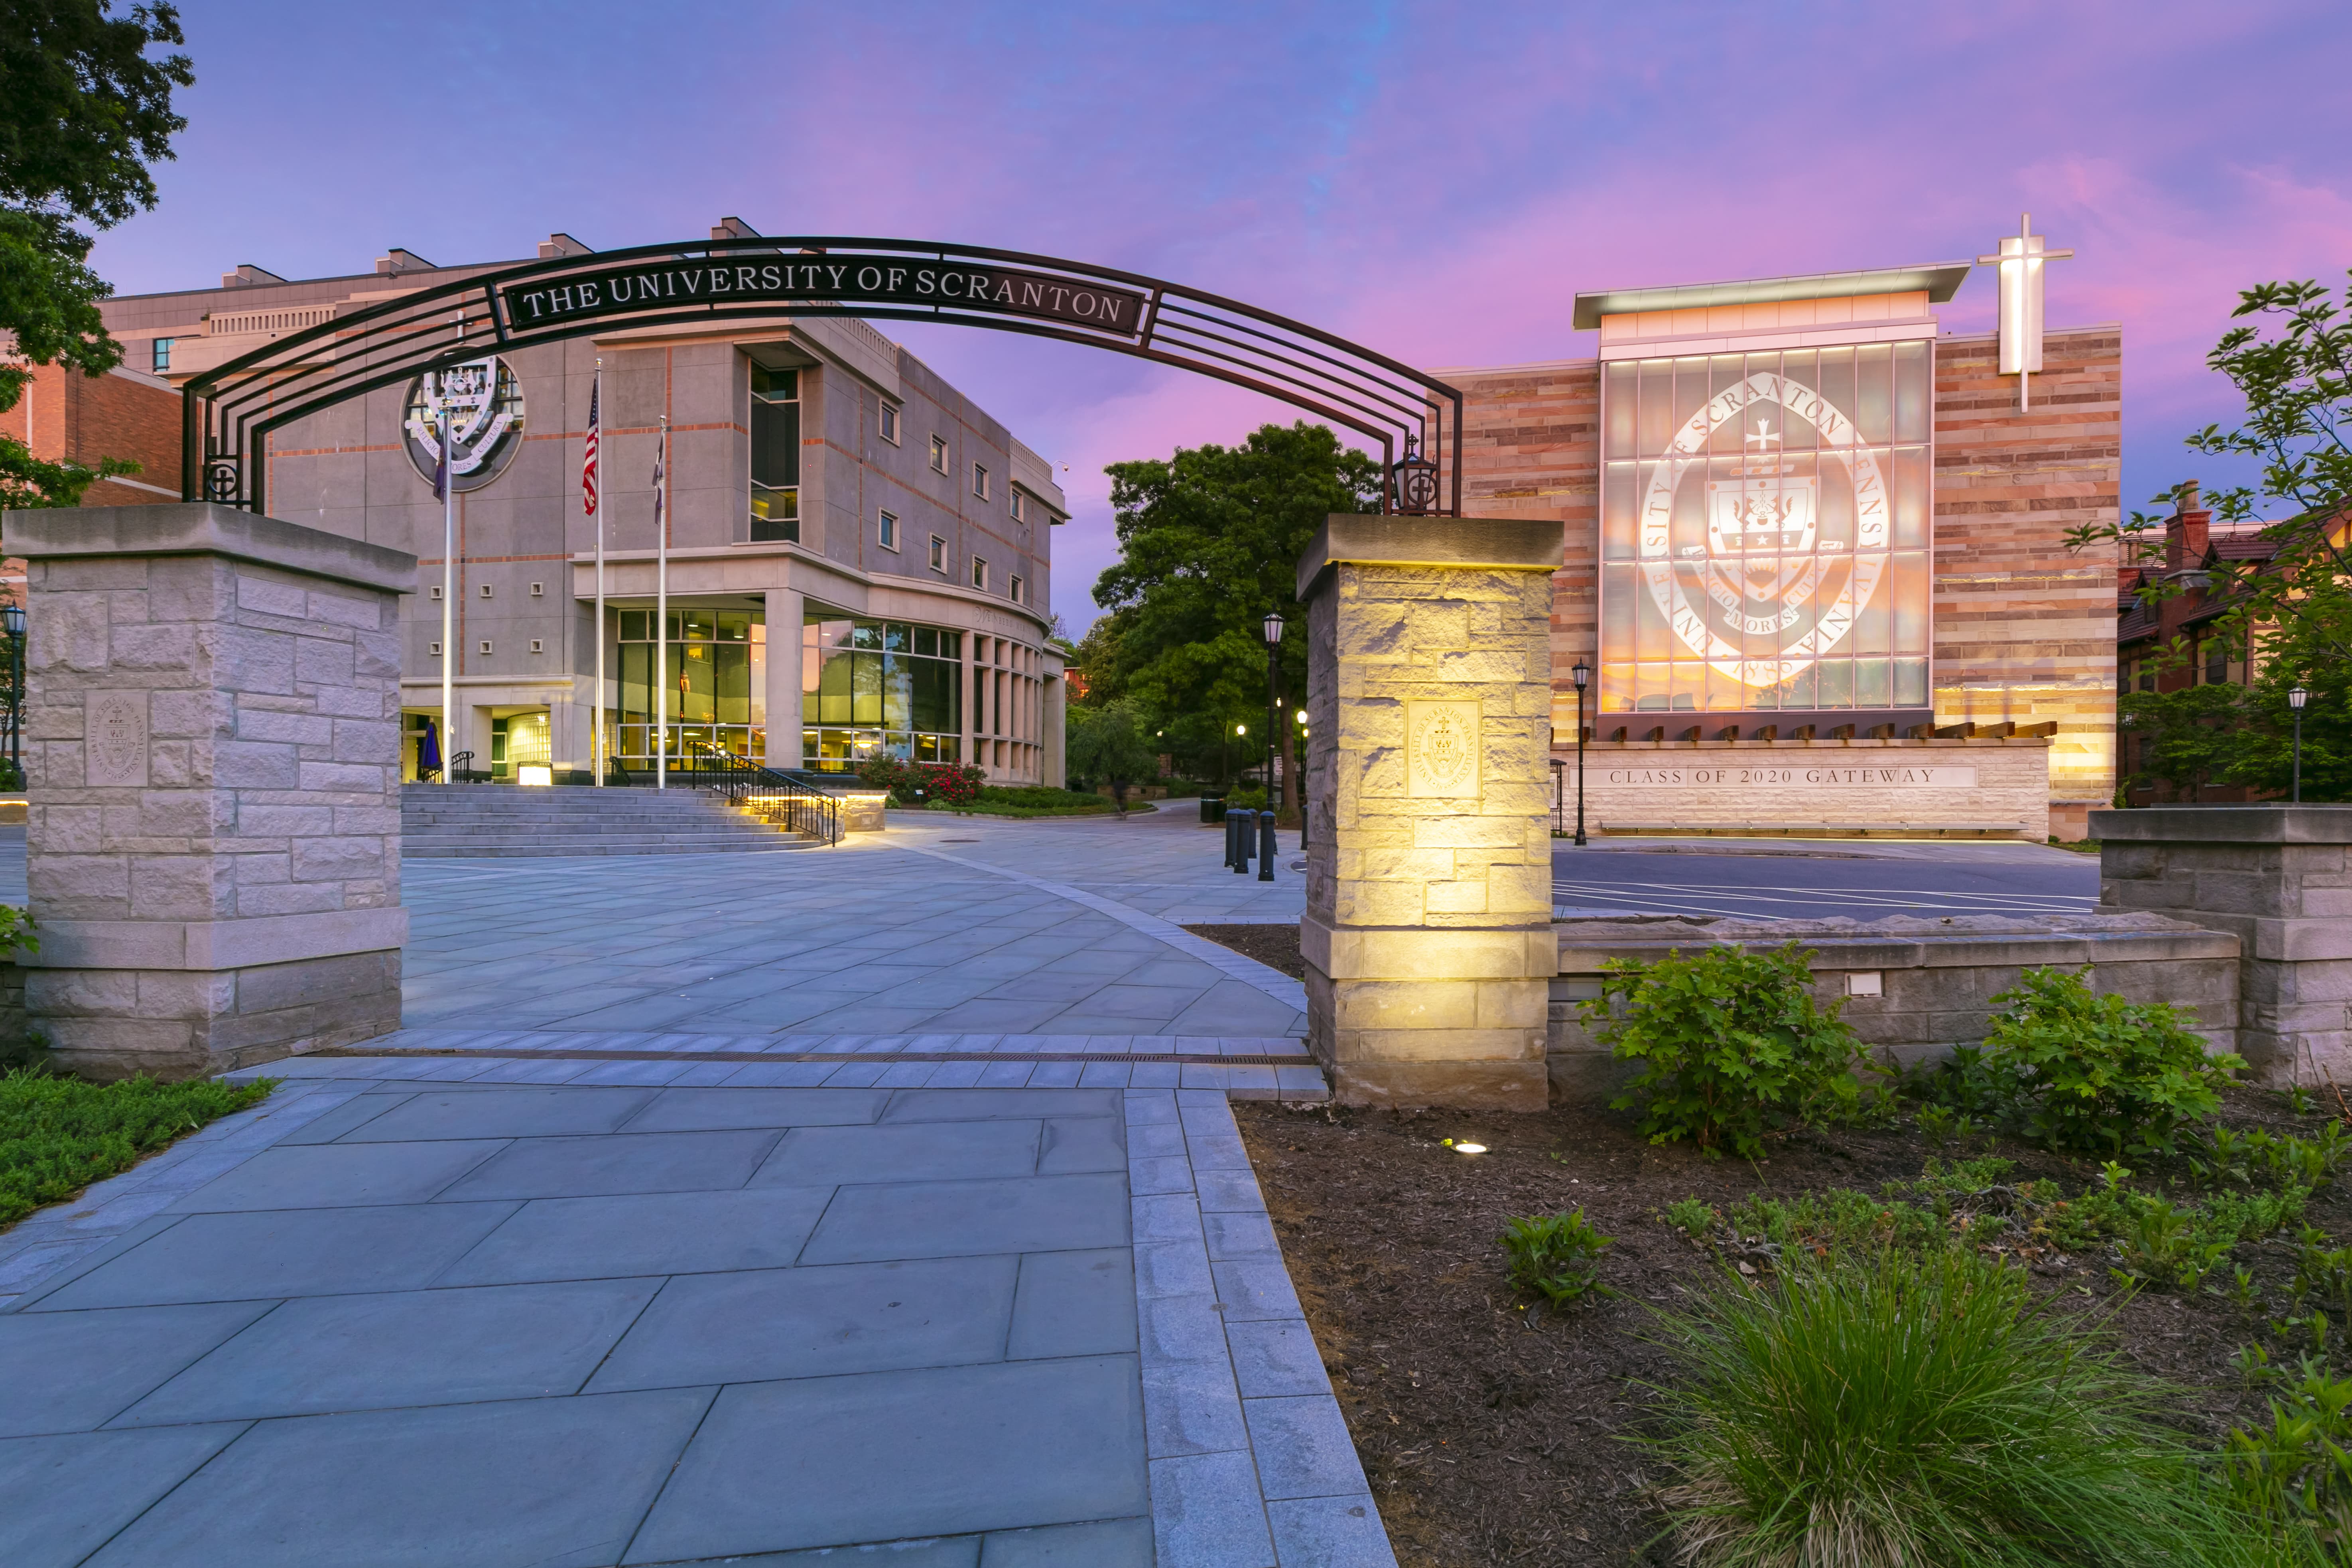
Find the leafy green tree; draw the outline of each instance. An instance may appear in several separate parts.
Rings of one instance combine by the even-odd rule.
[[[112,289],[87,263],[93,238],[74,224],[109,227],[155,204],[156,193],[147,164],[171,155],[170,138],[186,124],[171,108],[171,89],[193,85],[192,65],[184,54],[150,58],[151,45],[184,43],[176,11],[170,4],[136,5],[121,16],[109,16],[109,0],[14,0],[0,10],[0,330],[13,336],[16,355],[33,363],[58,363],[95,376],[120,363],[123,352],[103,325],[99,304]],[[135,466],[110,459],[97,467],[39,462],[22,443],[0,437],[0,506],[72,506],[101,474],[136,472]],[[0,367],[0,411],[14,406],[31,375],[23,366]]]
[[[1067,739],[1069,767],[1088,780],[1109,784],[1117,809],[1124,815],[1127,792],[1134,784],[1157,774],[1157,750],[1131,700],[1119,700],[1080,710]]]
[[[2248,719],[2243,688],[2208,684],[2164,693],[2126,693],[2118,702],[2118,733],[2122,752],[2119,769],[2122,791],[2152,790],[2174,799],[2194,802],[2205,787],[2233,782],[2231,769],[2245,739]]]
[[[1329,428],[1300,423],[1261,426],[1238,446],[1179,448],[1169,458],[1109,465],[1121,560],[1099,577],[1093,596],[1108,614],[1088,636],[1101,658],[1086,666],[1096,700],[1132,700],[1180,751],[1215,755],[1238,723],[1249,728],[1234,759],[1245,764],[1260,756],[1267,704],[1267,651],[1261,626],[1268,611],[1278,611],[1287,622],[1278,657],[1279,686],[1294,707],[1305,689],[1305,613],[1295,598],[1297,561],[1329,513],[1378,510],[1381,484],[1377,459],[1344,447]],[[1293,723],[1276,725],[1285,745],[1284,805],[1295,810],[1297,799]]]
[[[2284,795],[2293,771],[2293,722],[2285,691],[2299,683],[2312,693],[2304,713],[2303,784],[2305,800],[2352,800],[2352,321],[2317,280],[2268,282],[2242,291],[2233,316],[2252,319],[2230,329],[2208,355],[2208,366],[2229,378],[2245,400],[2247,418],[2233,430],[2211,424],[2186,438],[2191,450],[2257,463],[2255,483],[2210,490],[2204,500],[2223,521],[2250,521],[2266,513],[2286,517],[2262,531],[2275,552],[2267,562],[2219,562],[2200,579],[2159,574],[2140,594],[2152,605],[2200,586],[2230,607],[2210,631],[2252,647],[2260,670],[2251,688],[2225,706],[2217,699],[2155,705],[2128,696],[2121,706],[2168,737],[2156,750],[2168,758],[2155,776],[2192,790],[2200,783],[2239,784]],[[2114,541],[2127,562],[2162,563],[2167,511],[2135,511],[2127,521],[2074,530],[2073,548]],[[2154,499],[2154,505],[2176,510],[2189,497],[2186,483]],[[2186,663],[2189,651],[2177,645],[2166,651],[2175,665]]]

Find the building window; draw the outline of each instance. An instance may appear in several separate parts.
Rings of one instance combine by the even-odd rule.
[[[803,629],[803,766],[828,772],[851,772],[863,761],[884,755],[925,763],[959,761],[962,723],[962,635],[955,630],[897,622],[809,618]]]
[[[1023,602],[1024,584],[1022,575],[1014,574],[1009,578],[1008,597],[1016,604]]]
[[[751,539],[756,542],[799,542],[799,497],[801,427],[798,372],[792,369],[776,370],[756,364],[751,367]]]
[[[1011,492],[1010,502],[1011,514],[1015,521],[1026,523],[1029,520],[1028,498],[1025,493],[1017,487]]]
[[[945,475],[948,471],[948,445],[944,437],[935,435],[930,439],[930,467],[938,472]]]
[[[494,643],[490,640],[485,639],[478,642],[478,650],[480,654],[488,655],[494,652]]]
[[[878,542],[882,548],[895,552],[899,551],[899,519],[893,513],[884,509],[878,515]]]
[[[667,724],[668,754],[673,760],[719,751],[763,761],[768,629],[762,612],[696,607],[669,609],[666,636],[659,636],[656,611],[628,608],[618,612],[614,666],[617,709],[609,712],[615,752],[630,769],[651,769],[658,742],[654,719],[658,705]]]
[[[170,369],[171,352],[175,340],[168,337],[160,337],[153,340],[152,345],[152,369],[154,374],[163,374]]]
[[[2227,684],[2229,679],[2230,648],[2226,639],[2217,637],[2208,640],[2205,651],[2205,685]]]
[[[929,565],[931,570],[944,574],[946,571],[946,541],[940,536],[931,535],[929,545]]]
[[[982,500],[989,500],[991,492],[989,470],[982,465],[976,463],[972,465],[972,494]]]
[[[900,409],[886,400],[879,403],[878,433],[882,440],[896,447],[900,442]]]
[[[972,561],[971,585],[976,589],[985,591],[988,586],[989,567],[986,560],[975,556]]]
[[[429,656],[436,658],[441,656],[442,648],[441,643],[437,640],[428,643]]]
[[[2137,689],[2144,692],[2154,692],[2157,688],[2157,671],[2156,661],[2152,659],[2141,659],[2138,664]]]

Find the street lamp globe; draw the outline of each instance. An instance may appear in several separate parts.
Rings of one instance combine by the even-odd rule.
[[[1243,724],[1237,723],[1234,731],[1236,735],[1246,735],[1246,725]]]
[[[2298,712],[2304,710],[2308,700],[2310,692],[2299,684],[2289,690],[2287,698],[2291,709]]]
[[[0,627],[10,637],[22,636],[25,625],[25,610],[21,604],[13,603],[0,607]]]
[[[1589,682],[1591,672],[1589,668],[1580,658],[1571,668],[1571,678],[1575,688],[1580,691],[1585,689]]]
[[[1282,638],[1286,624],[1285,618],[1277,612],[1270,612],[1264,617],[1263,629],[1265,640],[1270,647],[1278,645]]]

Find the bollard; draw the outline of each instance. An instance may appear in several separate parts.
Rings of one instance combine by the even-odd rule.
[[[1224,843],[1223,865],[1229,868],[1233,867],[1234,859],[1234,843],[1238,818],[1229,810],[1223,814]]]
[[[1233,868],[1235,874],[1247,875],[1253,847],[1252,841],[1255,813],[1246,810],[1229,813],[1237,825],[1235,837],[1235,852]]]
[[[1260,866],[1257,879],[1262,881],[1275,880],[1274,866],[1276,854],[1276,813],[1270,809],[1261,814],[1261,829],[1262,833]]]

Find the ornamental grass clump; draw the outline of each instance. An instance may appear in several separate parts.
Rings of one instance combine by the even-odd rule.
[[[1662,1393],[1664,1429],[1640,1440],[1673,1474],[1659,1496],[1685,1562],[1712,1568],[1958,1568],[2301,1561],[2308,1542],[2256,1540],[2176,1435],[2160,1426],[2155,1385],[2126,1370],[2106,1341],[2055,1316],[2030,1289],[2024,1273],[1957,1248],[1919,1255],[1893,1250],[1793,1267],[1760,1287],[1725,1279],[1684,1314],[1660,1314],[1656,1337],[1678,1364],[1679,1379]]]
[[[1852,1116],[1860,1101],[1860,1088],[1853,1071],[1864,1059],[1853,1030],[1839,1019],[1840,1001],[1822,1006],[1813,997],[1807,953],[1794,942],[1761,952],[1717,945],[1651,962],[1608,961],[1600,997],[1579,1004],[1583,1021],[1618,1059],[1639,1061],[1643,1068],[1612,1106],[1641,1109],[1640,1131],[1660,1144],[1690,1137],[1711,1159],[1728,1150],[1751,1158],[1763,1152],[1762,1134],[1793,1121]]]

